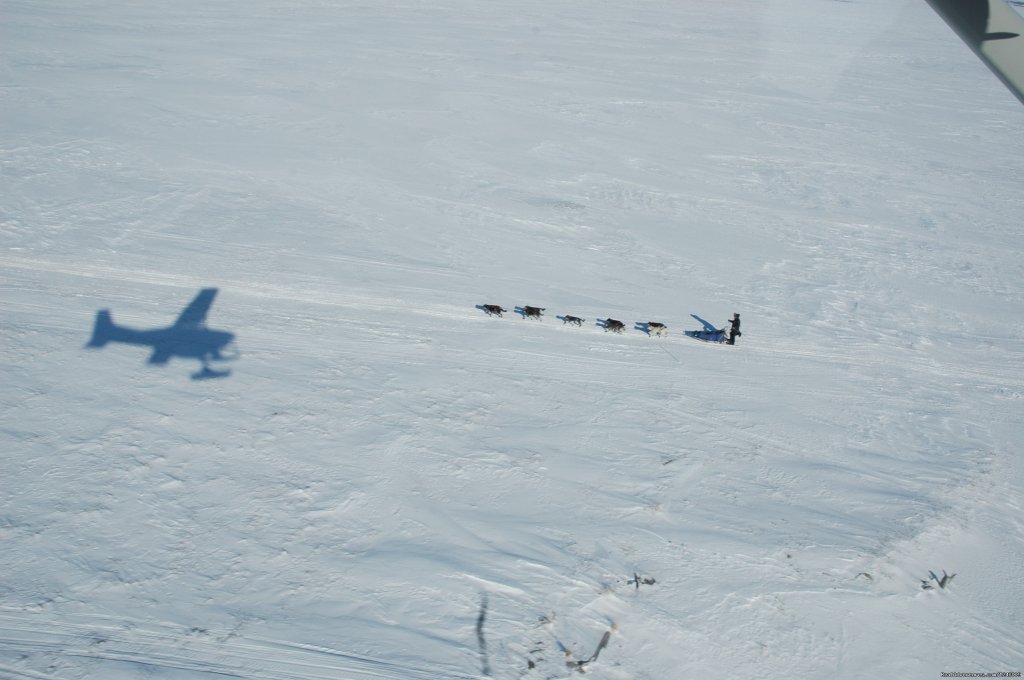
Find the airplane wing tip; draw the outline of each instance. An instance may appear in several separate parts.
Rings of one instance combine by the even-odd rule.
[[[210,307],[220,288],[202,288],[199,292],[187,306],[179,316],[174,326],[198,326],[203,324]]]

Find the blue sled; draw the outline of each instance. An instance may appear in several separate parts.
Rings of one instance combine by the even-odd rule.
[[[709,342],[713,342],[724,343],[727,338],[727,331],[724,329],[718,329],[708,322],[695,314],[690,315],[703,325],[703,330],[685,331],[685,335],[697,339]]]

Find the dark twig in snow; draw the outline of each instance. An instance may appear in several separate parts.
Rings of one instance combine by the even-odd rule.
[[[491,674],[486,642],[484,634],[484,627],[488,605],[488,598],[485,592],[481,599],[481,605],[476,625],[476,631],[482,664],[482,674],[489,677]]]
[[[941,578],[936,575],[933,571],[929,571],[930,579],[934,580],[940,589],[945,589],[956,575],[956,573],[952,574],[947,574],[945,570],[943,570],[943,574]],[[934,587],[929,580],[922,580],[922,589],[929,590],[934,588]]]
[[[652,585],[656,583],[656,579],[649,577],[641,577],[635,572],[633,579],[628,580],[627,583],[629,585],[634,585],[638,591],[640,585]]]
[[[585,672],[586,665],[597,660],[598,657],[602,650],[608,645],[611,634],[617,627],[614,623],[612,627],[604,633],[597,647],[592,655],[588,659],[579,661],[575,663],[576,669],[581,672]]]

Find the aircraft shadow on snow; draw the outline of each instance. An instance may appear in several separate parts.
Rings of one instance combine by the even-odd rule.
[[[168,327],[145,330],[133,329],[115,324],[108,308],[97,312],[92,336],[85,348],[101,348],[110,342],[147,346],[153,349],[147,363],[157,365],[165,365],[174,357],[197,359],[201,364],[200,370],[190,376],[194,380],[228,377],[231,373],[230,369],[217,370],[211,366],[211,362],[222,362],[236,359],[239,355],[232,345],[235,335],[227,331],[209,329],[206,325],[206,317],[217,293],[218,288],[203,288],[180,314],[174,324]]]

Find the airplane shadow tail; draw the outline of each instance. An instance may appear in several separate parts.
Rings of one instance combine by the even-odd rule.
[[[115,327],[109,310],[104,309],[97,312],[92,337],[85,347],[94,348],[104,347],[107,343],[113,339]]]
[[[113,321],[109,310],[104,309],[97,312],[92,336],[85,348],[101,348],[110,342],[118,342],[132,344],[152,344],[145,334],[137,331],[116,325]]]

